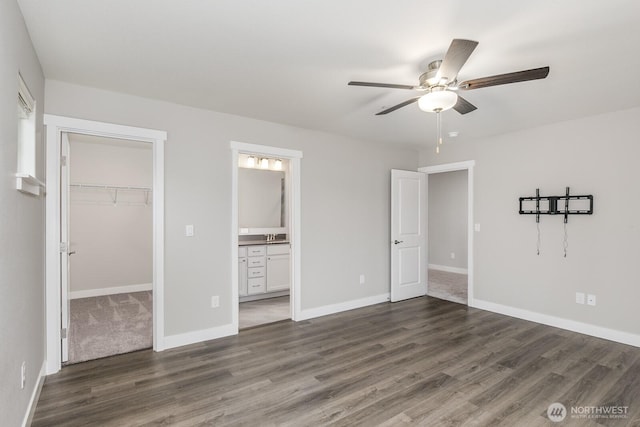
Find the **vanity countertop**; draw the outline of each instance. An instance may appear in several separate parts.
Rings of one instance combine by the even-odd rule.
[[[271,241],[259,240],[248,240],[244,241],[240,241],[238,242],[238,246],[244,246],[263,245],[284,244],[290,244],[289,240],[275,240]]]

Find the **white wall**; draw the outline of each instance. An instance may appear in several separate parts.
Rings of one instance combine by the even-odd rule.
[[[198,109],[53,81],[46,81],[47,113],[164,130],[168,131],[165,168],[166,179],[165,238],[165,324],[167,336],[231,324],[231,166],[230,140],[294,149],[303,151],[301,170],[302,308],[306,309],[383,294],[389,291],[389,262],[390,168],[417,169],[417,156],[414,150],[392,149],[335,135]],[[185,224],[195,224],[195,237],[184,237]],[[212,310],[210,306],[211,295],[220,295],[221,306]],[[366,274],[367,284],[359,285],[360,273]]]
[[[44,179],[44,155],[42,129],[42,115],[44,104],[44,78],[16,1],[0,1],[0,91],[0,227],[0,425],[17,426],[22,423],[45,356],[44,341],[44,197],[37,198],[16,191],[17,147],[17,109],[18,71],[22,75],[37,103],[36,130],[36,146],[38,161],[36,167],[38,178]],[[27,373],[25,389],[20,389],[20,371],[22,361],[26,362]]]
[[[490,302],[639,335],[640,323],[637,315],[640,298],[640,228],[637,221],[640,208],[640,169],[637,164],[640,157],[640,107],[468,142],[446,144],[438,157],[427,151],[421,152],[421,166],[475,159],[474,222],[481,224],[481,231],[475,234],[475,298]],[[535,189],[539,187],[542,195],[564,195],[566,185],[570,186],[572,194],[593,194],[595,206],[593,216],[570,216],[568,226],[568,256],[563,258],[563,221],[561,216],[543,216],[540,223],[542,234],[541,255],[536,255],[536,217],[518,214],[518,197],[535,195]],[[597,294],[597,306],[577,305],[575,301],[575,291]]]
[[[114,191],[72,187],[70,193],[70,251],[76,251],[70,259],[70,284],[71,296],[85,295],[88,290],[105,290],[109,288],[152,283],[152,194],[148,198],[147,205],[144,191],[118,191],[116,205],[112,203],[116,195]],[[152,157],[151,144],[137,143],[97,138],[77,140],[70,134],[70,182],[75,183],[138,187],[152,187]]]
[[[467,269],[467,253],[468,245],[467,241],[468,215],[467,201],[468,197],[467,186],[468,175],[467,170],[432,174],[428,175],[428,244],[429,264],[433,265]],[[451,253],[455,253],[455,258],[451,259]]]

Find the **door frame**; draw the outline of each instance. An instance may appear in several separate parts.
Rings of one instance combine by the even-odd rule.
[[[44,123],[46,130],[46,196],[45,295],[46,358],[46,375],[58,372],[61,368],[61,262],[63,257],[60,246],[61,240],[60,214],[61,198],[60,186],[61,182],[61,134],[65,132],[152,143],[153,161],[153,291],[153,350],[158,351],[165,349],[164,340],[164,144],[167,138],[166,132],[162,131],[80,119],[68,117],[44,114]]]
[[[290,290],[290,311],[292,320],[296,321],[301,319],[301,217],[300,209],[301,205],[301,160],[303,156],[302,151],[240,142],[231,140],[230,144],[231,152],[232,192],[231,227],[231,278],[232,330],[237,334],[239,330],[239,300],[238,277],[238,236],[239,232],[238,217],[238,160],[240,154],[253,154],[289,160],[289,181],[290,187],[289,194],[291,199],[288,204],[289,232],[292,261],[290,267],[290,272],[292,280]]]
[[[468,221],[467,232],[468,236],[467,241],[467,252],[468,288],[467,292],[468,298],[467,305],[471,307],[475,306],[474,299],[474,234],[475,230],[474,223],[473,209],[474,199],[474,174],[475,160],[466,161],[437,165],[418,168],[418,171],[427,174],[427,187],[429,175],[438,173],[458,171],[466,170],[468,175],[467,190],[467,202],[468,208],[467,217]],[[427,211],[428,209],[428,191],[424,193],[427,198]],[[429,219],[427,214],[427,225]]]

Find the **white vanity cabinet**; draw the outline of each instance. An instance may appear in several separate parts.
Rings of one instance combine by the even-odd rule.
[[[264,293],[266,291],[265,280],[265,271],[266,259],[265,261],[266,250],[266,246],[247,246],[247,259],[248,295],[252,295]]]
[[[238,279],[239,285],[239,296],[247,298],[244,300],[256,299],[263,295],[267,297],[269,293],[277,292],[276,296],[285,294],[290,288],[290,246],[287,242],[282,244],[254,245],[240,246],[238,255],[239,273]]]
[[[268,247],[267,246],[266,267],[267,276],[266,279],[266,292],[272,292],[286,290],[290,289],[290,250],[289,245],[273,245]]]
[[[238,265],[239,269],[238,276],[239,296],[245,296],[248,294],[247,291],[248,284],[247,277],[247,247],[239,247],[238,258]]]

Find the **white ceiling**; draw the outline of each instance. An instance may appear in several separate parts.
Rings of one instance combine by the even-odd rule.
[[[479,108],[463,117],[451,109],[443,114],[445,131],[459,130],[458,142],[608,111],[640,106],[639,55],[635,46],[640,39],[640,2],[636,0],[483,0],[408,0],[390,1],[368,0],[108,0],[18,0],[47,78],[138,95],[203,108],[351,136],[366,141],[407,144],[423,147],[434,145],[435,115],[421,112],[415,104],[385,116],[374,116],[376,112],[416,95],[412,91],[346,86],[349,80],[414,84],[430,60],[442,58],[452,38],[466,38],[481,42],[458,76],[462,80],[550,65],[551,71],[547,79],[463,92],[463,96]]]

